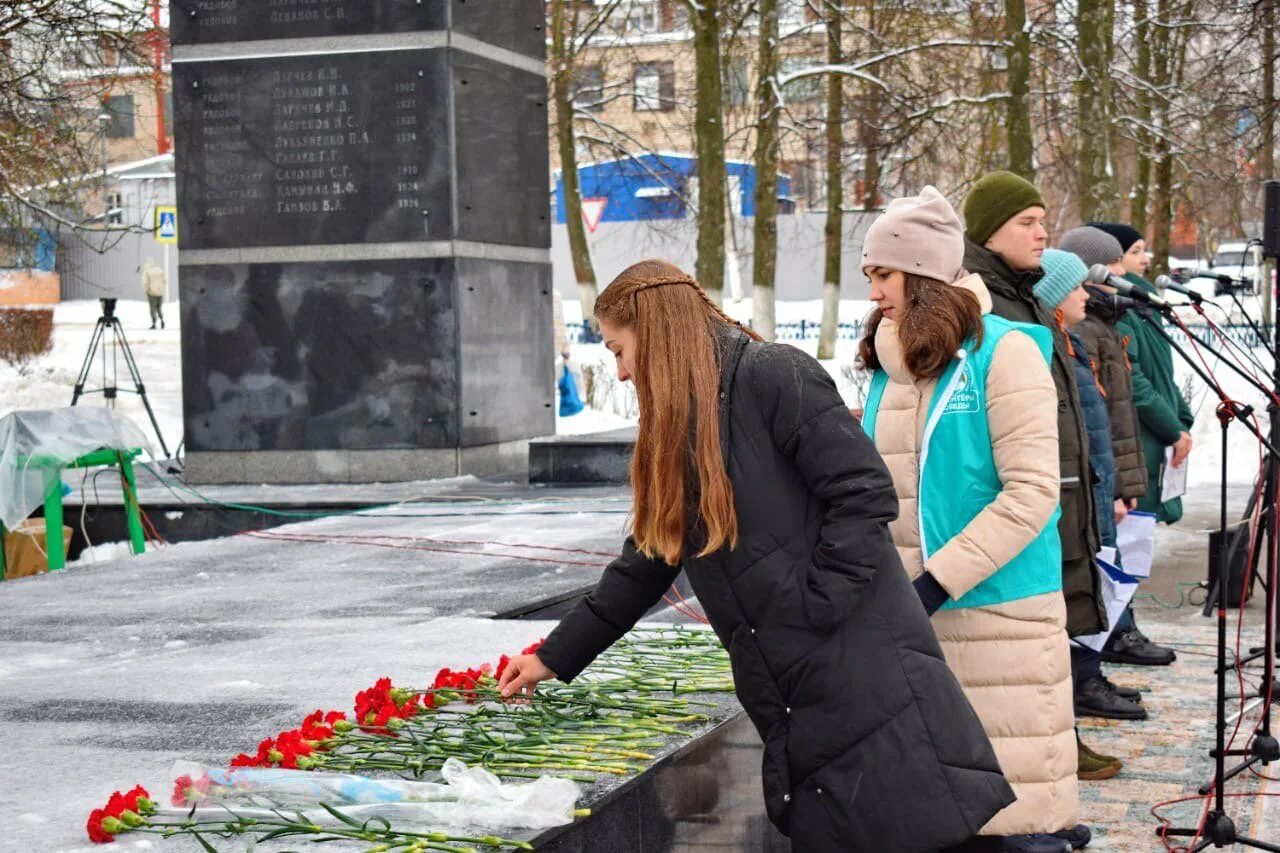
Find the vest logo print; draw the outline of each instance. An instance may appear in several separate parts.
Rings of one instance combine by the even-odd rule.
[[[969,414],[981,412],[981,404],[979,388],[974,378],[972,365],[966,362],[963,367],[962,375],[958,378],[956,387],[944,410],[942,415],[957,414]]]

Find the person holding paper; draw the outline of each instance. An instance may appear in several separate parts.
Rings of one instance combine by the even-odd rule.
[[[991,298],[981,276],[964,273],[962,225],[947,200],[930,186],[920,196],[895,199],[867,233],[861,258],[875,304],[860,345],[860,365],[874,371],[861,423],[885,459],[902,509],[889,527],[895,545],[928,613],[947,661],[982,722],[1017,799],[979,830],[980,836],[1000,836],[1000,850],[1024,853],[1058,853],[1087,843],[1090,829],[1077,823],[1078,801],[1066,605],[1062,590],[1062,548],[1059,532],[1058,396],[1049,366],[1053,350],[1052,333],[1044,326],[1009,321],[991,314]]]
[[[1168,489],[1163,481],[1166,467],[1183,470],[1192,447],[1191,429],[1195,418],[1176,381],[1170,345],[1153,325],[1160,326],[1164,323],[1157,313],[1140,304],[1125,314],[1118,323],[1119,332],[1127,336],[1126,351],[1131,365],[1134,402],[1139,418],[1140,433],[1148,479],[1147,494],[1138,501],[1137,510],[1155,515],[1158,522],[1173,524],[1181,519],[1183,512],[1181,497]],[[1165,653],[1160,660],[1151,660],[1147,653],[1153,645],[1133,621],[1131,607],[1115,629],[1112,641],[1104,652],[1104,661],[1139,665],[1167,665],[1177,659],[1173,650],[1156,647]],[[1147,293],[1155,293],[1155,287],[1143,277],[1150,262],[1141,233],[1126,223],[1090,222],[1092,226],[1111,234],[1120,244],[1123,253],[1120,263],[1124,278]]]

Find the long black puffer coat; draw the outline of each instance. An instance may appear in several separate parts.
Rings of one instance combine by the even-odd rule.
[[[925,612],[899,562],[887,526],[898,510],[890,475],[868,438],[853,420],[825,369],[791,346],[753,342],[737,330],[724,333],[720,390],[722,442],[741,534],[736,548],[684,559],[684,569],[714,630],[729,650],[738,697],[764,740],[763,782],[767,813],[800,852],[853,851],[908,853],[940,850],[970,837],[1013,798],[985,733],[945,662]],[[566,616],[538,652],[542,662],[567,682],[621,636],[661,597],[681,569],[641,555],[630,538],[593,591]],[[696,554],[705,536],[695,529],[687,538],[685,554]]]

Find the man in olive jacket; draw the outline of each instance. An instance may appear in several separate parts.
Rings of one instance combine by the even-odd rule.
[[[1015,321],[1037,323],[1054,329],[1053,314],[1032,294],[1032,288],[1043,274],[1038,263],[1047,241],[1044,202],[1035,187],[1024,179],[1009,172],[992,172],[976,183],[965,202],[966,236],[965,269],[981,276],[990,291],[994,314]],[[1058,415],[1062,513],[1058,524],[1063,551],[1063,591],[1067,608],[1069,636],[1098,634],[1108,626],[1094,559],[1099,548],[1088,456],[1088,440],[1071,358],[1063,335],[1055,335],[1051,371],[1058,393]]]

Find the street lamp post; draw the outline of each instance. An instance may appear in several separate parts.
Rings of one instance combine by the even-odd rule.
[[[112,117],[105,109],[97,115],[97,120],[101,127],[102,175],[102,192],[104,203],[103,225],[105,231],[110,223],[110,201],[108,193],[108,186],[109,168],[107,145],[107,135],[108,127]]]

